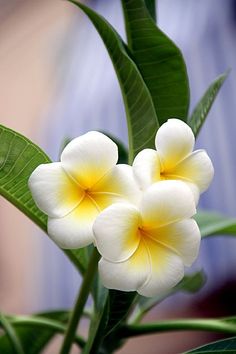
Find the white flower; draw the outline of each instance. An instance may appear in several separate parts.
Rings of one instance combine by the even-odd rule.
[[[145,149],[138,154],[135,159],[133,165],[134,174],[141,188],[145,190],[149,186],[155,182],[162,180],[167,180],[171,179],[177,180],[181,180],[188,184],[194,194],[196,203],[198,202],[199,194],[205,191],[208,187],[213,177],[214,171],[210,158],[204,150],[199,150],[193,151],[195,140],[192,130],[187,124],[180,120],[176,119],[170,119],[161,126],[157,132],[155,142],[156,150],[149,149]]]
[[[110,206],[97,217],[93,228],[97,247],[102,257],[99,263],[99,271],[104,287],[126,291],[136,291],[140,294],[149,297],[155,296],[176,285],[182,278],[184,274],[184,265],[190,266],[197,257],[200,243],[200,233],[196,222],[190,218],[196,211],[193,195],[188,187],[182,181],[162,181],[153,185],[145,191],[139,209],[133,205],[120,203]]]
[[[116,165],[118,158],[118,150],[116,145],[113,141],[103,134],[98,132],[90,132],[71,141],[65,148],[61,156],[61,162],[47,164],[43,164],[37,167],[30,177],[29,184],[33,197],[37,205],[42,211],[48,215],[48,232],[50,237],[62,248],[78,248],[86,246],[94,241],[92,229],[93,222],[99,213],[104,209],[114,203],[124,201],[129,201],[135,203],[138,201],[140,194],[137,184],[133,178],[132,167],[127,165]]]

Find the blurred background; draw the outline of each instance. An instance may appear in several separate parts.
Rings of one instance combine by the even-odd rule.
[[[56,0],[33,1],[27,0],[0,0],[0,111],[1,123],[24,134],[42,147],[53,160],[58,160],[60,148],[65,137],[73,138],[90,130],[106,130],[127,143],[125,115],[119,87],[113,68],[102,41],[89,21],[75,6],[64,1]],[[236,217],[236,187],[235,183],[236,161],[235,145],[236,121],[236,79],[235,75],[236,59],[236,0],[158,0],[158,24],[180,47],[187,63],[191,89],[191,109],[195,105],[210,83],[220,74],[231,67],[231,73],[218,96],[196,145],[207,150],[213,161],[215,168],[214,182],[201,201],[201,207],[222,212]],[[80,281],[69,261],[36,226],[6,201],[1,198],[0,205],[0,310],[7,313],[27,313],[72,306]],[[148,319],[200,316],[234,315],[236,311],[235,298],[236,240],[219,237],[202,242],[200,256],[194,268],[206,270],[208,280],[207,285],[195,296],[181,295],[166,301],[150,315]],[[140,354],[175,354],[218,337],[208,334],[191,332],[144,337],[130,341],[119,353]],[[107,18],[125,39],[120,0],[92,0],[84,2]],[[55,343],[44,353],[57,353]]]

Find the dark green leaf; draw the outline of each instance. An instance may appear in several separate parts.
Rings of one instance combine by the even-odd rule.
[[[156,0],[145,0],[145,3],[148,10],[151,16],[156,23]]]
[[[21,341],[23,348],[23,353],[28,354],[37,354],[41,353],[43,348],[44,348],[57,332],[56,330],[44,328],[44,329],[39,328],[31,324],[30,327],[21,325],[22,326],[16,326],[14,329]],[[56,311],[52,312],[49,312],[37,314],[37,316],[54,320],[57,320],[63,323],[68,320],[69,313],[64,311]],[[12,349],[9,341],[6,335],[0,336],[0,353],[15,354],[16,352]]]
[[[227,72],[219,76],[209,87],[203,96],[198,103],[193,112],[191,116],[188,120],[189,124],[193,131],[195,136],[197,136],[201,128],[205,121],[205,120],[218,93],[229,73],[228,70]]]
[[[205,212],[201,211],[196,214],[195,219],[197,222],[199,226],[201,233],[202,237],[204,237],[216,235],[225,235],[236,236],[236,219],[231,218],[212,212]]]
[[[9,345],[9,350],[10,350],[16,354],[24,354],[23,348],[20,340],[15,330],[12,326],[11,324],[3,314],[0,314],[0,322],[5,333],[5,337],[7,338]],[[5,351],[4,351],[5,353],[7,352]]]
[[[129,47],[132,56],[139,69],[152,97],[159,123],[162,124],[169,118],[178,118],[183,120],[187,120],[189,104],[189,88],[188,77],[184,60],[181,52],[177,46],[157,27],[147,9],[143,0],[122,0],[125,18],[127,36]]]
[[[208,354],[215,354],[230,353],[235,354],[236,352],[236,337],[232,337],[234,338],[230,338],[214,342],[197,348],[186,353],[186,354],[189,353]]]
[[[28,179],[31,174],[38,165],[51,162],[49,157],[36,145],[24,136],[10,129],[0,125],[0,137],[1,141],[0,156],[0,194],[20,210],[39,226],[43,231],[47,232],[47,218],[45,214],[38,209],[32,198],[28,185]],[[76,250],[64,250],[64,252],[79,270],[83,273],[86,268],[88,260],[87,252],[87,248]]]
[[[126,46],[119,35],[115,30],[103,17],[84,5],[73,0],[68,0],[82,9],[93,23],[104,42],[112,61],[120,84],[126,111],[129,139],[129,162],[131,163],[135,155],[144,148],[150,148],[154,147],[154,139],[158,127],[158,123],[153,103],[150,94],[136,65],[127,53]]]

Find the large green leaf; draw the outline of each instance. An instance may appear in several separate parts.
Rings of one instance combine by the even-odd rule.
[[[202,237],[212,236],[217,235],[223,235],[236,236],[236,219],[227,217],[213,212],[209,212],[201,211],[196,214],[195,219],[197,222],[199,226],[201,233]]]
[[[57,332],[56,330],[45,328],[37,328],[39,327],[32,324],[30,326],[26,326],[22,325],[15,326],[14,330],[21,342],[23,349],[23,353],[28,354],[37,354],[41,353],[43,349],[52,338]],[[37,314],[41,318],[45,318],[59,321],[63,323],[67,321],[69,317],[69,313],[64,311],[55,311],[53,312],[49,312]],[[13,354],[17,352],[13,349],[7,335],[2,335],[0,338],[0,353]]]
[[[213,342],[209,344],[202,346],[190,351],[185,353],[185,354],[189,353],[208,354],[219,354],[228,353],[235,354],[236,352],[236,337],[232,337],[234,338],[230,338]]]
[[[158,125],[155,109],[148,89],[144,82],[142,77],[136,65],[127,53],[126,46],[119,35],[111,25],[106,20],[91,9],[80,3],[73,0],[68,0],[82,9],[93,23],[104,42],[112,61],[120,84],[126,111],[129,139],[129,162],[131,163],[135,155],[144,148],[150,148],[154,147],[154,140]]]
[[[183,120],[187,120],[189,104],[189,88],[188,77],[184,60],[181,52],[177,46],[157,27],[150,14],[143,0],[122,0],[123,5],[128,43],[133,58],[138,67],[147,86],[151,94],[157,115],[160,124],[164,123],[167,119],[175,117]]]
[[[197,136],[201,128],[204,123],[207,116],[211,108],[212,104],[213,104],[218,93],[229,73],[228,70],[227,72],[221,75],[215,80],[213,82],[209,87],[205,93],[196,106],[192,114],[188,120],[188,124],[189,124],[193,131],[195,136]]]
[[[38,165],[51,162],[48,156],[36,145],[31,141],[22,135],[4,126],[0,125],[0,137],[1,141],[0,154],[0,194],[19,209],[40,227],[43,231],[47,232],[47,218],[45,214],[38,209],[32,198],[28,185],[28,179],[31,174]],[[64,250],[64,252],[82,273],[86,270],[88,259],[87,248],[76,250]]]

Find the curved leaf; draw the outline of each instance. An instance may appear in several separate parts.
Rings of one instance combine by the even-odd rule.
[[[15,330],[11,324],[5,317],[2,313],[0,316],[0,322],[6,334],[5,336],[7,337],[9,344],[10,348],[9,349],[13,351],[16,354],[24,354],[23,348],[22,346],[19,338],[18,335]],[[5,351],[4,351],[5,353],[7,352]]]
[[[91,9],[80,3],[73,0],[69,0],[84,11],[96,28],[102,39],[107,49],[113,63],[120,84],[126,111],[129,139],[129,162],[131,163],[136,154],[141,150],[145,148],[150,148],[154,147],[154,141],[156,132],[158,127],[158,123],[153,103],[148,89],[136,65],[127,53],[126,46],[120,36],[110,24],[106,20]]]
[[[209,344],[202,346],[190,351],[185,353],[186,354],[190,353],[207,354],[219,354],[228,353],[235,354],[236,352],[236,337],[232,337],[234,338],[230,338],[213,342]]]
[[[143,0],[122,0],[129,48],[130,48],[133,58],[138,67],[143,78],[151,94],[158,119],[161,125],[169,118],[175,117],[183,120],[187,120],[189,104],[189,88],[188,77],[185,63],[181,52],[177,46],[157,27],[150,14]]]
[[[194,217],[197,222],[200,229],[201,235],[203,238],[209,236],[219,235],[223,235],[236,236],[236,219],[231,218],[212,212],[206,212],[200,211]]]
[[[203,96],[198,103],[193,112],[191,116],[188,120],[188,122],[193,131],[194,135],[197,136],[200,131],[201,128],[204,123],[206,118],[217,95],[219,91],[227,77],[229,73],[229,71],[227,71],[227,72],[219,76],[209,87]]]
[[[35,204],[28,186],[28,179],[31,174],[38,165],[51,162],[49,157],[36,145],[31,141],[22,135],[4,126],[0,125],[0,138],[1,142],[0,155],[0,194],[19,209],[40,227],[43,231],[47,232],[47,216],[42,212],[38,208]],[[87,263],[88,261],[87,248],[74,250],[64,250],[64,252],[82,273],[86,270]]]

